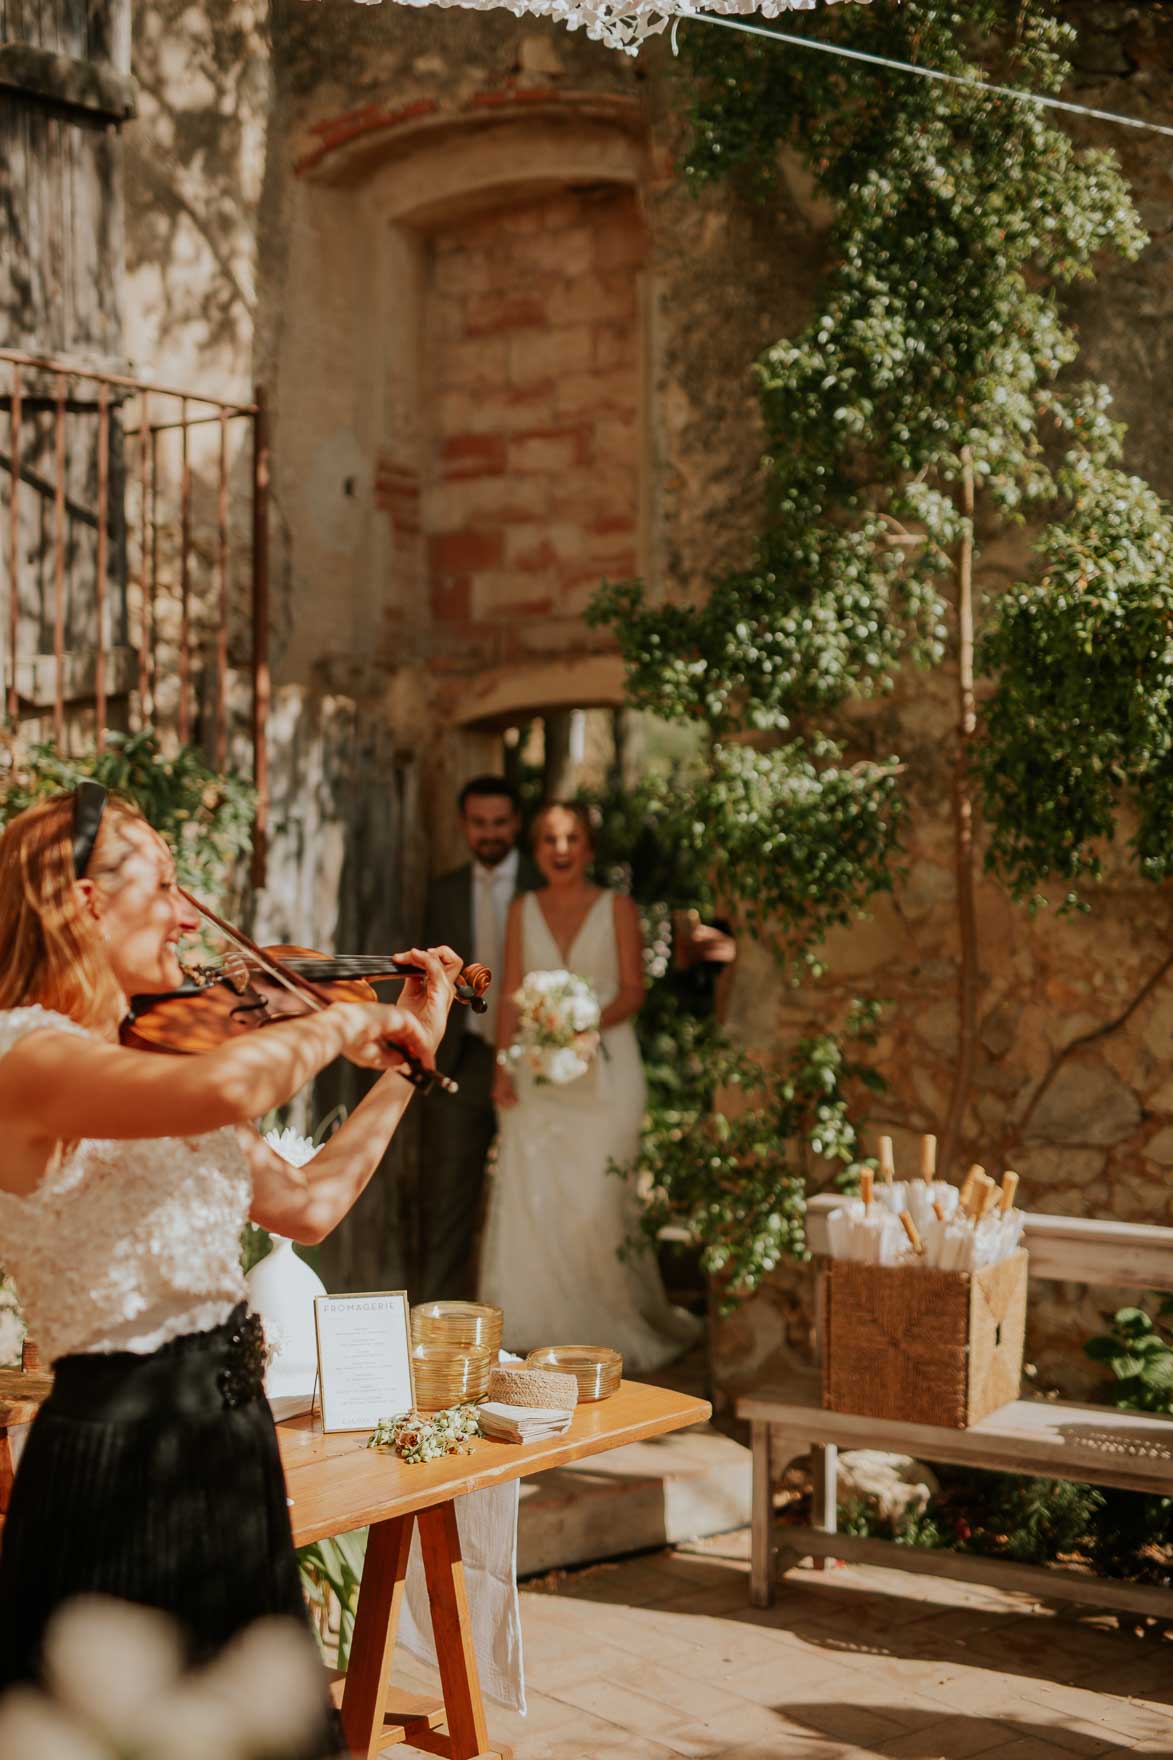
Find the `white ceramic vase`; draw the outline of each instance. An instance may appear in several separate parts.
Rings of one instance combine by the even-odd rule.
[[[246,1276],[250,1307],[262,1320],[270,1353],[264,1388],[269,1399],[311,1399],[318,1367],[313,1297],[327,1293],[322,1280],[294,1251],[292,1240],[272,1234],[272,1249]],[[302,1166],[311,1161],[321,1147],[289,1128],[265,1133],[265,1143],[292,1166]]]
[[[272,1249],[246,1276],[250,1308],[260,1316],[271,1352],[265,1377],[267,1397],[311,1396],[316,1372],[316,1344],[313,1297],[327,1292],[319,1276],[295,1254],[291,1240],[274,1235]]]

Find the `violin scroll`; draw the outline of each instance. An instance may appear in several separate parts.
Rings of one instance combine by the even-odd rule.
[[[488,1011],[488,1004],[485,1000],[485,995],[492,982],[492,972],[483,964],[471,964],[464,967],[458,977],[455,988],[457,1000],[467,1004],[474,1013],[483,1014]]]

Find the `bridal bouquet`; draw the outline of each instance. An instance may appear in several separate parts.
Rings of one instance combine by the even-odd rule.
[[[588,982],[566,970],[529,972],[513,999],[521,1011],[516,1036],[505,1057],[510,1067],[528,1071],[538,1083],[565,1085],[585,1075],[599,1047],[600,1005]]]

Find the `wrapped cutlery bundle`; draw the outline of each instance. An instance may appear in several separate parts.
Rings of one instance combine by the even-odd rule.
[[[822,1261],[823,1403],[826,1409],[937,1427],[966,1428],[1019,1396],[1025,1330],[1027,1255],[1020,1245],[1025,1218],[1015,1207],[1018,1174],[1006,1173],[1000,1186],[978,1166],[971,1168],[960,1188],[935,1179],[935,1139],[924,1139],[919,1178],[897,1181],[890,1139],[882,1140],[879,1179],[865,1170],[859,1198],[845,1202],[827,1218],[828,1259]]]
[[[920,1177],[909,1181],[896,1180],[891,1138],[881,1139],[879,1181],[869,1169],[861,1177],[861,1195],[832,1212],[827,1222],[830,1257],[887,1266],[917,1264],[927,1269],[972,1270],[1006,1260],[1018,1250],[1023,1230],[1023,1214],[1014,1205],[1020,1176],[1007,1171],[1000,1186],[979,1166],[972,1166],[961,1188],[935,1178],[935,1137],[923,1138]]]
[[[490,1401],[480,1407],[478,1413],[482,1435],[492,1440],[510,1443],[525,1443],[562,1435],[569,1427],[574,1415],[572,1410],[506,1404],[495,1401]]]

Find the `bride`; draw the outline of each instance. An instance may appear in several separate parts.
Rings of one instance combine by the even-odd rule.
[[[678,1357],[698,1334],[697,1322],[669,1305],[652,1256],[638,1253],[629,1264],[616,1255],[635,1224],[631,1184],[607,1172],[610,1161],[626,1167],[637,1154],[647,1091],[633,1022],[644,999],[640,922],[633,900],[591,884],[586,875],[595,853],[589,819],[579,806],[553,802],[542,809],[533,828],[534,855],[546,885],[513,901],[508,920],[497,1036],[498,1058],[493,1094],[500,1121],[495,1172],[481,1263],[480,1298],[505,1309],[507,1341],[514,1350],[553,1344],[607,1345],[622,1353],[626,1368],[647,1373]],[[511,1074],[502,1055],[513,1041],[519,1017],[514,995],[527,973],[568,969],[589,982],[602,1008],[601,1045],[586,1074],[566,1085],[538,1084],[528,1073]]]

